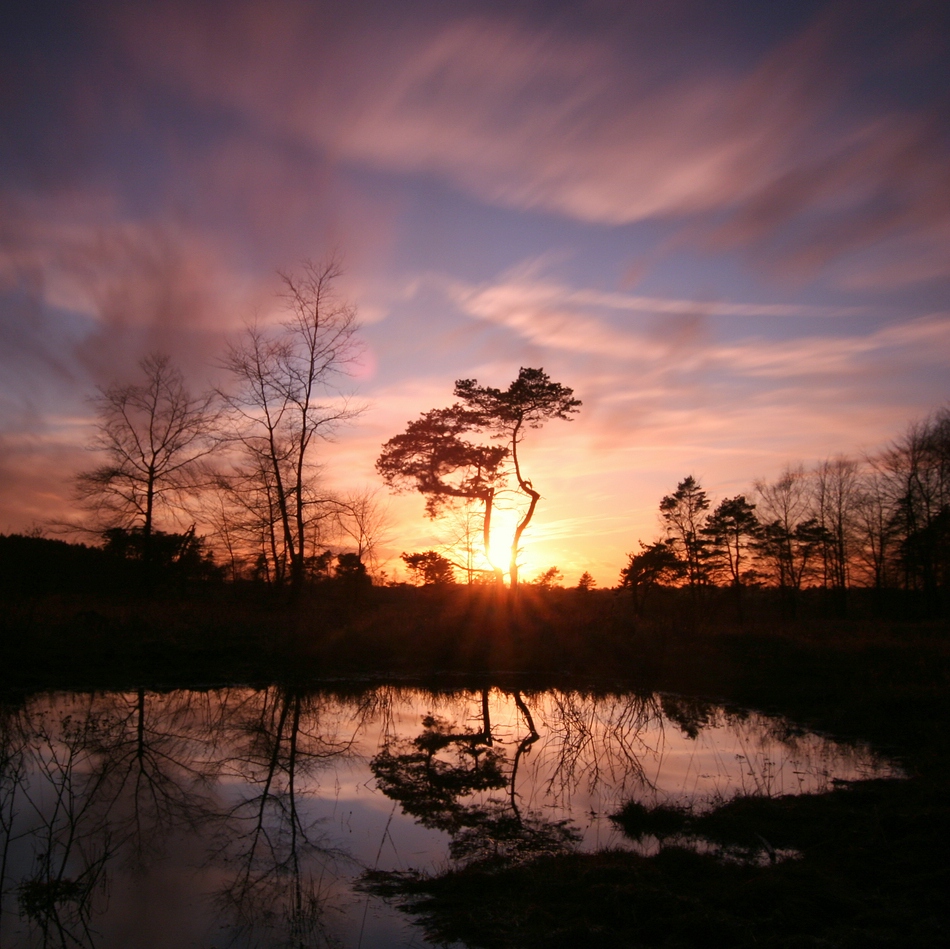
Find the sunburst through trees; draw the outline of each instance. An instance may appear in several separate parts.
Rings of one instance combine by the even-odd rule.
[[[467,502],[479,501],[484,508],[483,531],[486,566],[501,580],[502,569],[494,563],[491,553],[491,518],[498,491],[511,480],[516,484],[518,516],[510,547],[508,572],[512,588],[517,587],[519,579],[519,557],[521,538],[530,524],[541,496],[523,471],[518,449],[529,429],[537,429],[552,418],[570,421],[583,403],[574,397],[572,389],[552,381],[543,369],[521,368],[518,377],[504,390],[479,384],[474,378],[456,381],[454,394],[459,401],[449,408],[429,411],[385,444],[376,465],[385,482],[395,489],[413,489],[426,496],[426,511],[432,518],[453,500]],[[464,438],[470,433],[487,435],[501,444],[483,445]]]

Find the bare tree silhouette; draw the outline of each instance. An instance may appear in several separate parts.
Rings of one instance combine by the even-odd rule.
[[[290,316],[274,331],[251,325],[229,348],[223,362],[235,382],[234,388],[220,392],[230,414],[232,443],[240,447],[245,461],[232,478],[240,492],[253,484],[257,519],[267,526],[267,539],[261,553],[272,558],[276,577],[283,582],[282,564],[289,561],[289,580],[292,591],[298,593],[304,580],[307,558],[312,546],[316,520],[329,512],[323,510],[315,479],[318,469],[315,449],[319,440],[329,437],[341,423],[354,417],[359,411],[335,390],[336,381],[350,370],[358,355],[355,337],[357,328],[355,307],[337,296],[336,284],[343,270],[332,256],[320,264],[305,262],[300,275],[282,274]]]
[[[214,395],[193,396],[186,387],[181,373],[165,355],[152,353],[139,363],[144,381],[137,384],[115,385],[102,389],[94,401],[98,417],[97,432],[90,449],[106,454],[106,463],[76,476],[77,499],[92,517],[95,529],[139,527],[142,532],[146,575],[151,564],[151,543],[157,512],[180,514],[188,499],[211,481],[205,461],[214,448],[218,414]]]

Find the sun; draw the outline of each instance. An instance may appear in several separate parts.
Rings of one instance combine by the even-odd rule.
[[[477,571],[500,571],[508,577],[510,573],[511,546],[517,526],[524,513],[516,507],[494,507],[492,512],[489,551],[487,558],[483,543],[483,511],[471,510],[463,517],[456,519],[451,523],[454,540],[445,546],[458,567]],[[530,580],[552,565],[549,557],[545,557],[545,541],[544,530],[533,525],[523,536],[518,560],[519,574],[522,581]]]
[[[522,514],[514,509],[497,508],[493,511],[490,535],[490,555],[489,562],[492,567],[508,573],[510,567],[511,547],[516,529]],[[525,576],[533,575],[541,569],[533,556],[527,555],[532,545],[527,534],[522,536],[522,547],[518,559],[519,573]],[[524,549],[528,540],[528,550]]]

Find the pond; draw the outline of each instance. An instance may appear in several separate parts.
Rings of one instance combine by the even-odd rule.
[[[21,946],[169,947],[338,946],[365,949],[428,945],[409,917],[356,885],[366,870],[439,872],[459,862],[497,855],[516,861],[574,848],[655,847],[657,842],[627,840],[610,818],[628,801],[707,808],[741,794],[819,793],[839,781],[896,774],[896,769],[862,748],[843,745],[796,728],[784,720],[671,695],[564,691],[460,690],[432,691],[387,685],[290,691],[278,687],[44,695],[0,708],[0,945]]]

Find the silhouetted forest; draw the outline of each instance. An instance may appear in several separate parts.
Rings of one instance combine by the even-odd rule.
[[[562,573],[554,566],[522,586],[522,593],[560,603],[579,622],[587,611],[604,612],[603,596],[622,597],[609,611],[633,624],[651,621],[743,623],[818,618],[946,619],[950,562],[950,413],[945,408],[911,427],[883,450],[860,461],[838,458],[808,469],[790,466],[773,481],[756,481],[749,493],[714,501],[694,476],[687,476],[658,505],[661,536],[630,555],[615,588],[599,588],[588,573],[571,589],[564,589]],[[315,525],[296,587],[290,581],[289,556],[243,562],[234,550],[222,553],[220,534],[199,535],[194,524],[185,531],[167,531],[131,520],[132,526],[105,526],[92,546],[34,534],[0,536],[0,593],[10,603],[41,595],[186,597],[200,595],[260,597],[267,603],[290,603],[303,594],[309,603],[372,587],[378,592],[361,600],[369,610],[389,601],[381,590],[407,586],[392,583],[371,559],[380,515],[371,498],[349,500],[327,499],[336,527],[351,526],[335,549]],[[464,569],[447,551],[403,553],[403,562],[420,591],[499,588],[500,570]],[[488,509],[482,482],[469,483],[461,500]],[[437,500],[436,511],[457,498],[425,485]]]
[[[731,588],[737,615],[741,619],[750,588],[777,589],[781,611],[795,615],[804,592],[822,590],[829,607],[844,616],[854,590],[873,590],[879,608],[897,604],[922,616],[947,616],[947,579],[950,574],[950,411],[943,409],[915,424],[883,450],[860,460],[838,457],[809,468],[788,466],[774,481],[756,480],[752,492],[714,502],[693,476],[686,477],[660,503],[659,513],[666,535],[632,554],[620,577],[643,613],[651,590],[659,586],[683,586],[698,602],[710,586]],[[902,591],[900,596],[886,596],[886,591]]]
[[[427,411],[382,445],[376,465],[382,485],[349,491],[330,490],[323,481],[321,443],[361,411],[339,386],[361,357],[355,308],[337,294],[340,263],[332,257],[283,275],[284,321],[247,327],[231,339],[217,361],[223,375],[216,388],[195,394],[169,356],[154,352],[140,362],[136,379],[104,386],[92,401],[97,418],[91,444],[101,464],[74,477],[75,518],[36,531],[40,536],[0,538],[1,590],[6,598],[53,594],[181,597],[209,593],[267,597],[284,603],[340,598],[340,589],[396,586],[379,551],[392,543],[381,487],[419,494],[427,517],[438,520],[444,541],[438,548],[401,553],[412,584],[422,587],[492,586],[558,596],[565,579],[555,564],[526,580],[521,553],[542,498],[543,471],[526,471],[522,446],[550,421],[570,422],[583,403],[541,368],[522,367],[506,388],[457,379],[451,405]],[[943,408],[910,426],[882,449],[861,458],[835,457],[813,466],[789,465],[775,479],[755,479],[745,493],[715,500],[692,473],[658,500],[658,536],[639,543],[615,576],[628,604],[613,611],[644,618],[746,623],[773,617],[880,615],[926,619],[947,617],[950,558],[950,410]],[[515,519],[500,562],[493,553],[493,514],[502,509]],[[572,589],[599,597],[613,586],[585,571]],[[44,532],[74,531],[91,547],[50,539]],[[572,602],[571,616],[581,616],[594,600]]]

